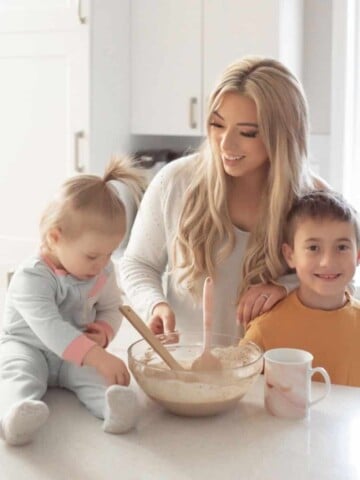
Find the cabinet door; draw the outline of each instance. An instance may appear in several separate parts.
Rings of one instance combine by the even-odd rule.
[[[43,208],[68,174],[74,173],[74,156],[76,151],[81,163],[81,155],[87,156],[86,144],[81,138],[80,132],[87,129],[87,36],[81,33],[69,32],[53,33],[12,34],[2,33],[0,45],[0,76],[1,80],[0,99],[0,129],[1,133],[0,152],[0,197],[1,211],[0,234],[0,251],[7,261],[17,260],[18,251],[24,252],[24,248],[17,249],[17,244],[23,244],[38,238],[38,222]]]
[[[206,99],[225,68],[232,62],[247,54],[254,54],[268,56],[277,58],[279,53],[279,0],[251,0],[226,0],[225,5],[223,0],[204,0],[204,94]]]
[[[131,126],[131,133],[136,134],[171,135],[196,135],[200,133],[202,124],[201,111],[201,74],[202,66],[201,43],[201,0],[155,0],[149,1],[131,0],[131,62],[132,113]]]
[[[81,24],[87,22],[87,4],[85,0],[0,0],[0,32],[27,32],[34,31],[38,32],[47,31],[67,31],[76,29]]]

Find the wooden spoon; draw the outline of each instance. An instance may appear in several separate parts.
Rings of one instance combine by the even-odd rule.
[[[213,289],[213,280],[208,276],[205,280],[203,290],[203,350],[200,356],[193,361],[191,369],[197,371],[209,371],[222,369],[222,365],[220,359],[214,356],[211,352],[211,339],[213,316],[213,298],[214,294]]]
[[[158,354],[164,361],[172,370],[178,370],[182,371],[185,370],[174,358],[147,326],[141,319],[134,311],[129,305],[123,305],[118,308],[121,312],[128,320],[133,326]]]

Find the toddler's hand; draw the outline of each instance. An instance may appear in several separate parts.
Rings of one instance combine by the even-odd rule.
[[[237,310],[237,322],[246,325],[253,319],[271,309],[273,306],[287,295],[285,287],[272,284],[259,284],[250,287],[241,297]]]
[[[130,382],[130,375],[126,366],[122,360],[106,351],[98,346],[93,346],[84,357],[83,364],[94,367],[106,380],[109,385],[117,384],[127,386]]]
[[[86,337],[93,341],[98,345],[103,348],[107,346],[107,338],[106,334],[102,328],[95,322],[93,322],[88,324],[86,329],[84,333]]]
[[[175,329],[175,317],[174,313],[170,307],[167,303],[158,303],[153,310],[152,315],[148,324],[151,331],[155,334],[159,334],[173,332]]]

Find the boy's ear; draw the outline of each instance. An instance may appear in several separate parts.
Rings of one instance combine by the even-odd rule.
[[[357,265],[359,265],[360,263],[360,250],[358,251],[357,260]]]
[[[61,232],[59,228],[58,227],[54,227],[47,232],[47,236],[46,237],[47,243],[50,247],[54,247],[58,242],[61,236]]]
[[[285,259],[290,268],[295,268],[295,266],[293,260],[293,251],[292,247],[288,244],[287,243],[283,243],[282,246],[282,253]]]

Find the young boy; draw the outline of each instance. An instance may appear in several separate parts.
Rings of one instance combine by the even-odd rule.
[[[360,239],[359,220],[355,211],[341,196],[333,192],[316,191],[299,198],[293,206],[288,215],[283,255],[288,265],[296,270],[301,285],[271,310],[250,323],[244,339],[253,341],[265,350],[281,347],[298,348],[311,352],[314,356],[314,366],[321,366],[328,370],[332,383],[356,386],[360,386],[360,302],[351,297],[347,290],[347,286],[352,279],[359,261]]]

